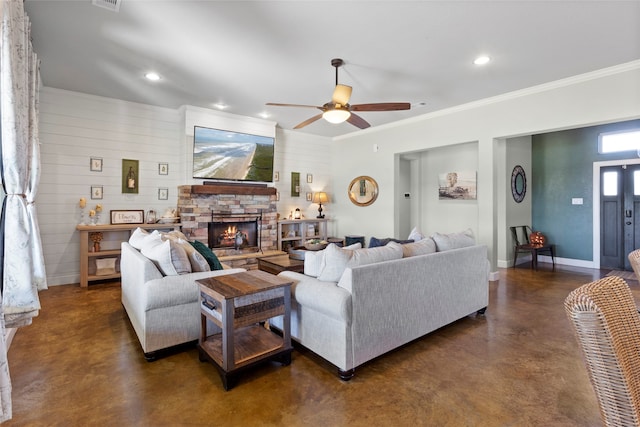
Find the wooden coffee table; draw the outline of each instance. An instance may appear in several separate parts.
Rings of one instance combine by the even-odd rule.
[[[219,371],[225,390],[230,390],[235,374],[258,363],[274,359],[287,366],[291,361],[290,310],[291,305],[290,288],[292,282],[263,271],[251,271],[196,280],[200,288],[201,332],[198,346],[200,361],[211,361]],[[282,335],[277,334],[265,328],[261,323],[280,314],[284,316]],[[207,331],[207,319],[214,323],[212,334]]]
[[[292,259],[287,255],[280,255],[276,256],[263,258],[258,258],[258,269],[276,275],[283,271],[292,271],[300,273],[304,273],[304,261],[300,260]]]

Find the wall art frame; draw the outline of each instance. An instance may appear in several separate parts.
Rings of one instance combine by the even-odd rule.
[[[144,210],[110,210],[110,224],[144,224]]]
[[[138,194],[139,190],[139,161],[130,159],[122,159],[122,193],[129,194]]]
[[[477,200],[477,175],[476,171],[453,171],[455,172],[440,173],[438,176],[439,187],[438,192],[438,196],[439,200]]]
[[[291,197],[299,197],[300,195],[300,173],[298,172],[291,172]]]
[[[91,199],[95,200],[99,200],[103,199],[103,186],[93,185],[91,187]]]
[[[169,190],[168,188],[159,188],[158,191],[158,200],[168,200]]]
[[[158,163],[158,174],[161,175],[168,175],[169,173],[169,164],[167,163]]]
[[[103,168],[103,158],[97,157],[91,157],[90,160],[90,171],[101,172],[102,172]]]

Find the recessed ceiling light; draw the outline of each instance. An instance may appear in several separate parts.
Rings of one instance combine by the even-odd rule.
[[[149,72],[145,74],[145,78],[152,81],[157,81],[161,79],[160,75],[154,72]]]
[[[223,110],[229,107],[229,106],[223,103],[216,103],[212,105],[219,110]]]
[[[486,56],[481,56],[479,57],[478,57],[472,62],[476,65],[484,65],[490,62],[491,61],[490,57]]]
[[[259,116],[265,119],[271,116],[270,115],[270,114],[266,112],[262,112],[258,114],[260,115]]]

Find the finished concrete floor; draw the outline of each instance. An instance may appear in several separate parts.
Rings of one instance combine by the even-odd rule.
[[[271,362],[242,374],[234,388],[225,392],[215,367],[199,361],[194,347],[150,363],[144,360],[140,345],[120,303],[119,284],[93,285],[87,290],[74,285],[56,286],[40,293],[42,310],[31,326],[19,330],[8,353],[13,387],[13,418],[6,426],[446,426],[602,426],[596,400],[562,303],[572,289],[603,276],[607,271],[558,267],[555,272],[545,263],[536,273],[524,265],[514,269],[500,269],[500,281],[490,283],[490,303],[485,316],[471,315],[357,368],[354,379],[346,383],[338,379],[335,368],[310,352],[296,347],[289,367]],[[638,282],[629,281],[635,296],[640,297]]]

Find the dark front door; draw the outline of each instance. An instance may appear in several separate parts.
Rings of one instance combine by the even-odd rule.
[[[640,247],[640,165],[601,167],[600,185],[601,191],[601,204],[600,208],[601,218],[601,257],[600,262],[601,268],[622,269],[631,270],[627,257],[628,253]]]

